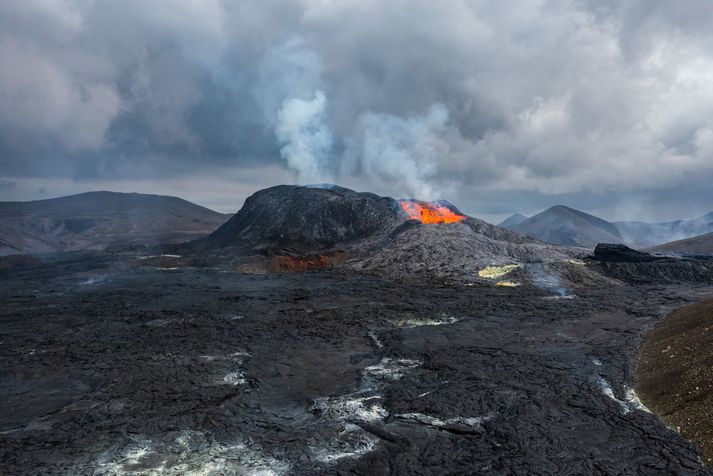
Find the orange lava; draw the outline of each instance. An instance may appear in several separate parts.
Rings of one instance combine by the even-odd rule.
[[[433,203],[402,200],[400,204],[404,211],[409,215],[410,219],[418,220],[425,224],[432,224],[455,223],[462,221],[466,218],[464,215],[457,214],[447,207]]]

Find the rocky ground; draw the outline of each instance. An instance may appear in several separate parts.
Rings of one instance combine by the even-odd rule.
[[[666,423],[680,431],[682,435],[699,445],[703,449],[704,460],[707,465],[713,464],[713,347],[713,300],[707,300],[677,310],[658,323],[654,330],[647,334],[638,352],[636,381],[641,397]]]
[[[569,290],[543,286],[502,287],[476,282],[469,286],[397,281],[340,269],[303,273],[248,274],[226,267],[169,266],[172,256],[159,260],[136,255],[70,255],[29,268],[0,271],[0,474],[200,474],[712,474],[701,465],[697,449],[647,411],[633,392],[633,359],[641,336],[669,311],[700,299],[713,290],[704,284],[613,283]]]

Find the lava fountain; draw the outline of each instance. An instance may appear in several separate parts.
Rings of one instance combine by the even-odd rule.
[[[399,203],[410,219],[418,220],[425,224],[433,224],[456,223],[464,220],[466,216],[456,213],[448,207],[434,202],[423,202],[411,200],[401,200]]]

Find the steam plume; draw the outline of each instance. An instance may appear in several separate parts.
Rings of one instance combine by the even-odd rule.
[[[260,69],[260,86],[256,93],[258,100],[261,104],[268,124],[272,127],[280,149],[280,153],[290,169],[296,173],[300,183],[319,181],[326,179],[327,162],[332,149],[332,135],[328,125],[326,112],[327,100],[322,88],[321,63],[317,54],[306,48],[301,38],[295,38],[271,50],[263,59]]]
[[[326,96],[321,90],[317,90],[311,100],[292,98],[284,101],[279,111],[275,132],[281,146],[281,155],[286,161],[289,168],[297,173],[300,183],[318,181],[324,179],[324,172],[325,162],[331,151],[332,145],[332,135],[329,128],[326,124],[325,118]]]
[[[438,198],[432,184],[437,171],[438,158],[449,152],[449,147],[443,136],[448,118],[448,111],[442,104],[435,104],[424,115],[407,118],[386,114],[368,112],[360,116],[357,132],[351,140],[342,172],[344,173],[349,169],[361,168],[360,172],[372,179],[376,178],[391,185],[393,191],[424,199]]]

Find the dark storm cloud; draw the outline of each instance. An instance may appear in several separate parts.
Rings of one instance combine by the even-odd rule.
[[[615,211],[619,200],[651,207],[659,194],[685,212],[688,197],[713,203],[707,184],[713,177],[713,34],[710,29],[713,11],[707,0],[665,1],[564,0],[560,1],[400,0],[384,1],[262,0],[109,1],[105,0],[11,0],[0,3],[0,174],[9,177],[72,177],[84,180],[182,177],[264,166],[289,168],[302,181],[330,180],[383,193],[461,198],[464,207],[494,215],[560,199],[572,199],[571,205]]]

